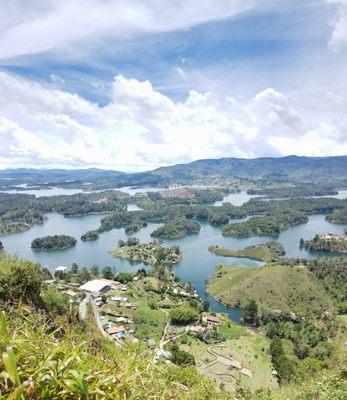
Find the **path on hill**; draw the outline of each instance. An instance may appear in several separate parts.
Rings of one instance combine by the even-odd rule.
[[[80,304],[79,307],[79,314],[81,319],[84,320],[86,319],[87,307],[87,305],[90,300],[90,295],[87,294]]]

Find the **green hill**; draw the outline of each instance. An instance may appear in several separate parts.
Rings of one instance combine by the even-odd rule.
[[[207,249],[215,254],[226,257],[246,258],[254,260],[262,261],[267,262],[275,261],[285,254],[285,250],[283,246],[278,242],[272,241],[267,242],[263,243],[257,245],[249,246],[243,249],[237,250],[231,250],[219,247],[220,246],[211,246]]]
[[[207,292],[223,303],[229,305],[244,307],[250,299],[253,299],[267,311],[274,310],[301,312],[305,312],[321,309],[333,309],[333,302],[321,283],[314,274],[305,267],[292,267],[277,265],[266,265],[260,268],[252,268],[243,266],[235,267],[231,267],[227,265],[219,265],[207,287]]]

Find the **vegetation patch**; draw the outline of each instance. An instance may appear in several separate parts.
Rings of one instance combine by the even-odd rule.
[[[215,245],[208,248],[209,251],[217,255],[228,257],[246,258],[259,261],[269,262],[276,261],[285,254],[285,250],[283,246],[277,242],[272,241],[246,247],[242,250],[231,250],[219,247]]]
[[[162,246],[156,242],[150,242],[150,243],[127,246],[111,249],[110,252],[112,256],[124,259],[128,259],[134,261],[142,262],[150,265],[154,265],[161,264],[167,266],[173,265],[180,261],[182,256],[181,252],[178,246],[166,247]]]
[[[347,253],[347,236],[341,236],[332,234],[328,234],[318,235],[318,234],[311,240],[306,241],[302,239],[300,241],[300,246],[310,250],[315,250],[331,252],[343,253]]]
[[[70,236],[64,235],[55,235],[53,236],[48,236],[34,239],[31,244],[31,248],[34,250],[41,250],[45,251],[50,250],[59,250],[66,249],[68,248],[76,245],[77,241],[76,239]]]
[[[201,227],[196,221],[190,220],[183,218],[179,219],[174,219],[166,221],[164,225],[156,230],[151,234],[152,237],[167,238],[172,239],[181,238],[189,234],[195,234],[199,233]]]
[[[227,265],[217,265],[216,270],[206,288],[207,292],[226,305],[246,307],[250,299],[254,299],[257,303],[262,305],[264,313],[278,310],[285,311],[302,312],[326,309],[333,309],[333,302],[323,285],[313,273],[305,267],[291,267],[274,264],[270,264],[260,268],[253,268],[241,266],[237,267],[231,267]]]

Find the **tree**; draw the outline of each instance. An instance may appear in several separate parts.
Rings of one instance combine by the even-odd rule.
[[[50,271],[45,267],[44,266],[41,270],[43,275],[43,280],[48,280],[52,279],[52,275]]]
[[[44,290],[41,294],[42,303],[45,310],[49,313],[55,315],[64,315],[68,313],[69,309],[69,300],[67,296],[60,292],[53,286],[49,286],[48,288]]]
[[[243,311],[244,315],[243,313],[244,320],[249,322],[252,323],[257,323],[258,311],[258,307],[254,299],[253,299],[248,302],[248,304],[244,307]]]
[[[195,365],[195,360],[193,355],[185,351],[178,348],[177,344],[173,344],[171,348],[171,355],[170,359],[174,364],[187,366],[188,365]]]
[[[125,284],[131,282],[133,280],[134,274],[129,272],[120,272],[114,276],[115,280]]]
[[[145,277],[147,276],[147,272],[146,269],[142,268],[140,270],[139,268],[136,274],[138,277]]]
[[[71,272],[75,275],[77,274],[79,268],[77,264],[75,263],[73,263],[71,268]]]
[[[270,344],[269,352],[271,356],[273,366],[277,372],[277,378],[281,384],[290,382],[294,378],[295,374],[295,363],[288,359],[284,351],[281,339],[279,337],[275,336],[272,340]]]
[[[113,275],[112,270],[109,266],[105,266],[102,271],[102,274],[105,279],[112,279]]]
[[[172,323],[178,325],[186,325],[195,321],[199,319],[199,313],[194,309],[188,306],[179,306],[181,307],[174,308],[170,310],[170,318]]]
[[[78,281],[82,284],[90,280],[91,278],[91,274],[89,270],[85,267],[84,266],[80,272],[79,271],[78,277]]]
[[[210,306],[210,304],[208,300],[204,300],[201,305],[201,312],[205,312],[209,310]]]
[[[20,300],[26,303],[31,303],[35,305],[40,305],[40,294],[43,281],[43,274],[39,265],[28,261],[24,261],[13,258],[4,258],[0,260],[0,300],[11,303],[16,303]]]
[[[97,276],[99,275],[99,268],[98,266],[94,264],[91,268],[91,271],[92,275]]]

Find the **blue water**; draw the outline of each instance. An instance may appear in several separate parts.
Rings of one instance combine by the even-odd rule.
[[[28,231],[5,236],[1,238],[7,253],[13,255],[39,263],[52,271],[59,265],[64,265],[68,266],[75,262],[81,267],[90,267],[95,263],[101,268],[107,265],[112,267],[116,271],[128,271],[135,272],[146,265],[110,257],[108,250],[117,245],[117,240],[128,238],[123,229],[116,229],[101,234],[98,241],[82,242],[79,237],[87,231],[98,227],[102,216],[98,215],[71,218],[67,218],[55,213],[47,214],[49,220],[41,225],[36,225]],[[200,296],[209,300],[213,310],[220,312],[227,312],[231,319],[238,322],[241,316],[241,312],[224,306],[205,294],[205,281],[210,278],[218,262],[233,265],[243,264],[253,268],[261,263],[246,259],[226,258],[210,253],[207,249],[212,244],[231,249],[241,249],[247,246],[260,243],[269,240],[277,240],[285,247],[287,257],[298,257],[313,258],[324,254],[317,252],[311,252],[299,248],[299,238],[312,239],[316,233],[328,233],[343,234],[344,225],[332,224],[326,221],[324,215],[314,215],[309,217],[309,222],[288,229],[276,237],[264,237],[241,238],[223,237],[219,228],[213,227],[201,221],[201,229],[199,235],[191,235],[181,239],[171,240],[163,240],[164,245],[179,244],[183,255],[181,262],[174,266],[176,274],[185,282],[190,281],[197,290]],[[78,239],[77,245],[72,248],[60,251],[42,252],[35,252],[30,249],[31,241],[35,238],[55,234],[68,234]],[[151,240],[150,234],[162,224],[151,223],[135,235],[142,242],[147,242]],[[239,202],[244,201],[244,192],[235,200]]]

